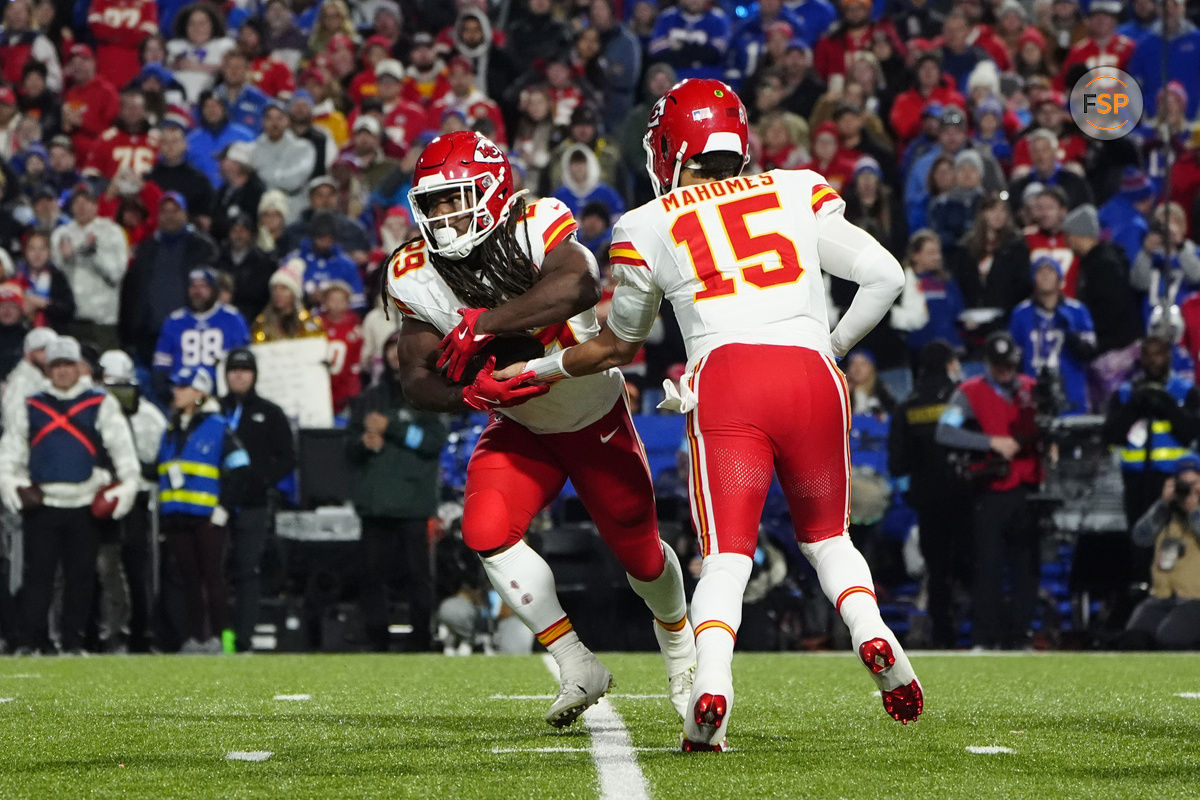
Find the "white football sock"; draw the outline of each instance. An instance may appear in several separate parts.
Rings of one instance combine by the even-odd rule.
[[[800,548],[816,571],[824,594],[835,607],[849,629],[855,650],[863,641],[886,634],[894,641],[890,631],[882,620],[874,594],[873,581],[868,564],[847,535],[843,534],[813,543],[801,543]]]
[[[655,618],[655,626],[667,634],[683,633],[687,626],[686,622],[687,604],[681,566],[673,549],[663,543],[664,565],[661,575],[650,581],[641,581],[627,574],[628,582],[638,596],[642,598]],[[657,636],[667,659],[689,658],[694,647],[691,633],[681,636]]]
[[[536,636],[555,659],[561,663],[562,658],[577,652],[583,647],[557,597],[554,576],[548,564],[522,539],[511,547],[497,555],[480,558],[490,581],[503,600]]]
[[[704,558],[700,578],[693,595],[691,614],[696,633],[697,659],[696,685],[699,690],[711,681],[721,685],[729,682],[736,634],[741,623],[743,595],[752,569],[752,561],[749,557],[732,553],[720,553]]]

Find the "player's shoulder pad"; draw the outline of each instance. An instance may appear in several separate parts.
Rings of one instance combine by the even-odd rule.
[[[547,253],[560,244],[576,231],[578,226],[570,209],[558,199],[553,197],[539,199],[530,203],[519,220],[527,226],[531,238],[539,239]]]
[[[394,304],[401,312],[411,316],[415,316],[412,305],[420,305],[426,288],[437,275],[429,260],[426,243],[423,238],[418,238],[396,249],[385,261],[383,267],[386,271],[387,291]]]

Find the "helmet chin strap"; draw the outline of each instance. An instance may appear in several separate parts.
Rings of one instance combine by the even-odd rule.
[[[674,169],[671,184],[667,191],[671,191],[678,187],[680,174],[683,164],[683,156],[687,149],[688,143],[684,140],[676,153],[674,161]]]

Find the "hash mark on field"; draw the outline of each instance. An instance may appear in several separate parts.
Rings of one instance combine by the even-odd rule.
[[[13,702],[16,698],[8,697],[0,697],[0,704],[8,703]]]
[[[281,694],[279,695],[275,695],[273,699],[277,701],[306,701],[312,699],[310,694]]]
[[[261,762],[270,758],[274,754],[270,751],[232,751],[226,754],[226,760],[254,762]]]
[[[647,783],[638,763],[630,737],[622,719],[606,698],[601,698],[597,704],[583,714],[581,719],[591,735],[591,753],[599,775],[601,800],[649,800]],[[548,653],[542,656],[544,666],[557,678],[559,674],[557,664]]]
[[[1175,696],[1186,699],[1200,699],[1200,692],[1183,692],[1179,693],[1175,693]]]
[[[1014,754],[1016,751],[1008,747],[993,745],[987,746],[968,746],[965,748],[969,753],[986,755],[1003,754]]]
[[[0,675],[0,678],[25,679],[31,679],[42,678],[41,674],[27,673],[16,673],[18,674]]]

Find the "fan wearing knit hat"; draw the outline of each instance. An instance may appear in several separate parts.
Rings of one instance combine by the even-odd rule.
[[[273,274],[269,280],[270,298],[268,304],[255,320],[251,330],[252,340],[257,343],[326,335],[322,326],[302,304],[305,264],[302,259],[292,258]]]

